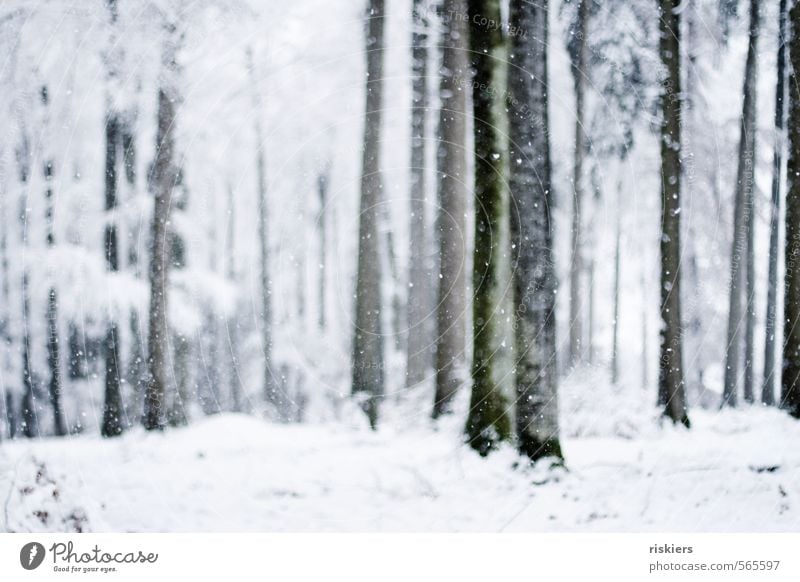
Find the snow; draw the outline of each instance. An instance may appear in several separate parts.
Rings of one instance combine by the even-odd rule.
[[[563,443],[567,468],[550,468],[546,462],[532,468],[525,465],[509,445],[484,460],[462,443],[460,414],[454,415],[433,428],[423,414],[408,415],[403,431],[385,424],[376,433],[355,421],[305,425],[273,424],[248,415],[225,414],[199,419],[191,427],[154,434],[135,429],[118,439],[105,440],[92,436],[6,442],[0,449],[0,502],[4,502],[2,529],[8,531],[386,531],[581,531],[796,531],[800,525],[800,448],[800,424],[779,411],[757,407],[715,412],[692,410],[692,430],[661,425],[653,407],[623,406],[616,419],[626,415],[625,422],[585,425],[581,432],[568,422]],[[582,380],[566,384],[563,410],[571,410],[571,391],[594,389]],[[603,391],[599,409],[611,402]]]

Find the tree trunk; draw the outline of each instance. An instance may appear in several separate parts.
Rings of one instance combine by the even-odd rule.
[[[496,89],[502,87],[505,79],[504,63],[508,62],[501,28],[480,24],[482,18],[501,23],[500,0],[470,0],[469,7],[471,64],[473,72],[473,94],[475,161],[474,191],[475,201],[475,235],[473,259],[473,341],[472,390],[466,430],[470,445],[482,455],[486,455],[512,434],[508,403],[496,379],[496,356],[500,348],[497,341],[498,329],[503,323],[500,264],[503,249],[500,243],[500,234],[503,230],[505,189],[507,182],[506,166],[507,162],[505,104],[502,93]]]
[[[444,0],[442,7],[444,17],[442,23],[442,66],[440,72],[440,111],[437,159],[440,212],[437,221],[440,260],[438,290],[436,364],[436,385],[433,412],[434,419],[451,411],[452,400],[465,379],[463,371],[466,343],[466,241],[467,181],[466,150],[467,126],[466,95],[469,79],[467,48],[468,36],[466,0]]]
[[[268,218],[265,149],[261,118],[262,111],[261,98],[257,83],[252,51],[248,49],[248,67],[250,78],[256,145],[256,159],[258,206],[258,223],[260,278],[260,317],[261,345],[264,361],[263,391],[267,403],[272,406],[276,415],[279,420],[286,420],[287,408],[287,399],[281,388],[273,368],[272,353],[273,346],[272,331],[272,284],[269,267],[269,227]]]
[[[789,153],[787,165],[787,183],[785,258],[784,344],[781,405],[795,417],[800,418],[800,82],[794,74],[789,81],[789,110],[788,135]],[[800,35],[795,32],[791,38],[789,47],[790,63],[790,71],[800,71]],[[793,31],[800,31],[800,3],[795,2],[790,11],[790,22]]]
[[[243,401],[239,371],[239,351],[238,346],[239,335],[237,310],[227,322],[227,336],[230,355],[229,387],[233,412],[239,412],[243,411]],[[235,209],[232,187],[228,186],[228,215],[226,239],[226,259],[227,279],[231,285],[235,285],[238,279],[235,261],[235,234],[236,230]]]
[[[779,227],[781,196],[781,174],[785,144],[784,127],[785,123],[786,77],[787,5],[787,0],[779,0],[779,30],[777,62],[777,76],[774,125],[775,127],[771,193],[772,197],[770,224],[769,260],[767,303],[765,323],[765,344],[764,369],[761,400],[762,404],[771,406],[775,404],[775,377],[776,337]]]
[[[158,93],[157,133],[156,138],[156,155],[150,175],[151,190],[155,193],[154,213],[152,224],[150,269],[150,305],[148,321],[148,367],[149,375],[144,404],[144,427],[149,430],[163,429],[166,421],[165,393],[166,379],[166,363],[168,356],[168,275],[170,263],[170,243],[169,223],[173,190],[178,179],[178,170],[175,158],[175,134],[177,111],[180,97],[177,82],[178,68],[176,58],[179,43],[175,24],[168,27],[164,48],[162,81]]]
[[[509,12],[509,27],[527,34],[511,35],[509,89],[511,233],[515,298],[514,323],[516,346],[516,432],[520,451],[534,461],[545,456],[562,457],[558,431],[555,298],[556,286],[553,251],[551,166],[549,136],[547,54],[548,40],[548,0],[532,3],[522,0],[511,0]]]
[[[384,394],[384,366],[381,312],[381,268],[378,225],[378,205],[381,198],[382,181],[380,171],[380,145],[382,109],[385,10],[383,0],[369,0],[366,18],[366,49],[367,71],[364,134],[363,142],[357,276],[355,296],[355,323],[352,362],[352,389],[354,396],[362,397],[361,405],[372,427],[376,429],[379,415],[379,404]]]
[[[116,113],[109,107],[106,119],[105,197],[106,224],[104,234],[104,247],[107,272],[116,273],[119,269],[119,254],[116,219],[118,178],[117,173],[119,140],[119,121]],[[120,387],[120,379],[118,329],[115,321],[111,318],[107,325],[103,348],[105,363],[105,393],[101,434],[106,437],[117,436],[123,433],[122,420],[122,401]]]
[[[317,183],[320,208],[318,223],[318,228],[320,251],[319,300],[319,326],[322,331],[326,326],[326,279],[328,270],[327,263],[327,211],[328,197],[329,167],[327,164],[320,172],[317,179]]]
[[[734,230],[730,270],[731,276],[725,376],[722,405],[736,406],[742,345],[741,336],[742,318],[750,315],[752,302],[750,297],[746,297],[743,305],[743,293],[742,284],[745,283],[745,293],[749,292],[749,286],[744,278],[746,272],[750,253],[749,233],[753,225],[755,138],[757,51],[759,19],[759,0],[750,0],[750,30],[743,91],[743,106],[740,127],[740,138],[734,214]],[[752,374],[750,388],[752,393]],[[743,260],[745,269],[741,269]],[[751,280],[748,272],[747,281]]]
[[[104,194],[104,208],[106,213],[104,232],[104,247],[106,270],[110,273],[119,272],[119,252],[117,223],[118,187],[118,178],[117,171],[121,141],[120,132],[120,117],[113,102],[113,97],[107,96],[105,135],[106,144]],[[120,387],[120,364],[119,336],[117,324],[109,313],[103,346],[105,390],[101,434],[106,437],[118,436],[123,433],[122,420],[122,399]],[[112,32],[106,57],[107,79],[110,92],[118,89],[114,85],[118,80],[118,54],[116,46],[117,36]],[[107,0],[112,30],[116,27],[117,13],[116,0]]]
[[[432,360],[431,348],[432,334],[430,313],[431,307],[431,273],[428,255],[430,238],[427,227],[426,210],[427,195],[426,188],[426,153],[425,140],[427,131],[428,91],[427,75],[428,69],[428,23],[425,14],[425,0],[414,0],[412,10],[412,74],[410,210],[410,248],[408,273],[407,324],[408,328],[406,370],[406,387],[410,388],[423,382],[430,371]]]
[[[622,209],[619,203],[616,211],[617,217],[615,240],[614,277],[613,329],[612,336],[612,355],[611,380],[613,385],[618,384],[619,374],[619,345],[618,341],[619,335],[620,288],[621,236],[621,216]],[[618,201],[620,201],[622,192],[618,189]]]
[[[665,74],[662,80],[663,89],[661,97],[662,120],[661,125],[661,204],[662,208],[660,249],[661,257],[661,313],[659,387],[659,404],[664,406],[664,414],[674,421],[689,426],[685,393],[681,310],[680,219],[681,135],[680,0],[660,0],[659,11],[660,45],[660,55]]]
[[[47,325],[47,358],[50,375],[49,389],[48,393],[54,417],[54,435],[63,437],[67,432],[61,401],[61,368],[59,342],[58,309],[58,294],[55,285],[52,281],[48,296],[46,317]],[[46,244],[49,250],[55,246],[55,212],[53,195],[54,163],[52,158],[46,157],[43,166],[43,173],[45,184],[45,192]],[[41,90],[42,103],[45,110],[45,125],[49,127],[49,98],[47,86],[43,86]]]
[[[572,253],[570,268],[569,364],[574,366],[581,361],[583,356],[583,324],[581,278],[583,274],[582,257],[582,214],[583,192],[583,165],[586,147],[585,136],[585,119],[584,110],[586,77],[588,73],[586,44],[590,11],[590,0],[578,0],[578,11],[575,35],[575,49],[572,55],[572,70],[575,92],[575,143],[573,165],[573,204],[571,241]]]

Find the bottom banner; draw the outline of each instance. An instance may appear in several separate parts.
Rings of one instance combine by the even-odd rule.
[[[89,534],[73,535],[1,534],[0,539],[0,580],[77,580],[152,581],[226,578],[291,581],[344,580],[348,582],[430,580],[468,582],[544,580],[740,580],[800,581],[800,568],[797,556],[800,545],[800,534],[345,534]]]

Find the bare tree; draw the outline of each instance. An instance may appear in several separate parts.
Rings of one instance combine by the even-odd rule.
[[[736,406],[742,345],[741,338],[742,318],[749,319],[753,313],[752,307],[753,273],[749,265],[751,257],[754,202],[754,167],[756,140],[756,98],[757,46],[759,27],[759,0],[750,0],[750,19],[749,42],[745,71],[743,107],[740,123],[740,136],[737,178],[734,206],[734,230],[731,254],[730,280],[730,294],[725,375],[722,405]],[[747,401],[752,401],[752,360],[745,359],[744,365],[746,378],[745,394]],[[752,323],[746,323],[746,355],[752,356]],[[745,299],[743,303],[743,281]]]
[[[569,47],[571,55],[573,80],[575,92],[575,126],[574,130],[575,142],[573,164],[573,204],[571,242],[572,255],[570,264],[569,329],[569,364],[574,365],[581,361],[583,354],[583,319],[582,306],[584,298],[582,292],[581,279],[583,275],[582,240],[583,169],[586,147],[585,124],[585,91],[587,76],[587,40],[591,0],[578,0],[577,13],[574,33],[570,37]]]
[[[661,313],[659,386],[658,399],[660,405],[664,406],[664,414],[674,422],[689,426],[685,393],[681,307],[680,221],[681,159],[681,77],[680,50],[680,5],[683,0],[660,0],[659,6],[660,56],[665,73],[662,79],[661,112],[661,204],[662,208],[660,249],[661,255]]]
[[[466,0],[444,0],[442,7],[443,16],[441,37],[442,63],[440,71],[440,109],[437,158],[440,212],[437,221],[440,261],[437,317],[436,384],[433,412],[434,419],[450,411],[453,398],[465,379],[463,371],[466,343],[466,253],[467,169],[466,160],[467,114],[466,108],[468,63],[467,50],[468,36]]]
[[[800,80],[796,74],[789,77],[788,155],[787,170],[787,197],[785,223],[786,232],[785,249],[784,349],[782,379],[781,405],[795,417],[800,419],[800,266],[800,195],[800,124]],[[800,71],[800,28],[800,3],[795,2],[790,11],[790,22],[793,32],[789,45],[790,70]]]
[[[543,457],[562,457],[558,431],[555,298],[556,280],[553,255],[552,198],[548,103],[548,0],[532,3],[522,0],[511,0],[509,12],[509,26],[525,34],[511,34],[509,82],[511,233],[515,298],[514,321],[516,348],[516,432],[520,451],[534,461]]]
[[[384,0],[369,0],[366,18],[366,45],[367,71],[365,117],[362,157],[361,191],[355,312],[355,323],[352,360],[352,390],[354,395],[363,397],[362,406],[373,428],[377,427],[380,402],[384,394],[384,364],[381,316],[381,271],[378,229],[378,206],[380,202],[382,185],[380,170],[380,145],[382,113],[384,39],[385,14]]]
[[[785,144],[784,128],[786,115],[786,82],[787,0],[779,0],[779,29],[777,63],[777,73],[774,126],[775,126],[771,192],[772,198],[770,217],[770,230],[767,304],[765,323],[765,343],[764,368],[761,400],[762,404],[771,406],[775,404],[775,359],[776,355],[778,259],[780,207],[781,201],[781,174]]]
[[[165,389],[166,385],[166,363],[168,356],[168,278],[171,251],[169,223],[173,192],[178,180],[179,170],[176,161],[175,134],[178,106],[180,99],[177,56],[181,36],[174,22],[168,22],[166,27],[162,59],[162,72],[158,95],[156,154],[149,176],[150,187],[155,195],[154,213],[152,222],[150,270],[150,305],[148,321],[148,367],[149,375],[144,404],[144,427],[149,430],[163,429],[166,421]]]
[[[473,258],[473,341],[472,388],[466,431],[470,445],[484,456],[512,435],[509,405],[494,374],[499,346],[497,341],[498,327],[502,324],[501,265],[503,221],[509,222],[504,206],[506,196],[507,148],[505,102],[501,88],[506,79],[505,65],[506,59],[505,40],[501,28],[481,24],[482,18],[494,22],[501,22],[500,0],[471,0],[469,4],[471,66],[473,71],[473,96],[475,159],[474,194],[475,204],[475,234]]]
[[[427,226],[426,207],[426,142],[428,102],[428,20],[425,12],[426,0],[414,0],[412,7],[412,84],[411,129],[410,226],[409,234],[410,244],[408,275],[409,287],[407,301],[407,320],[408,334],[406,348],[406,388],[416,386],[424,380],[430,370],[432,362],[431,344],[432,340],[430,315],[432,294],[430,279],[431,271],[428,257],[430,238]]]

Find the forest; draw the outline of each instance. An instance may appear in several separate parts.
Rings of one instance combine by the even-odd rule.
[[[790,450],[800,432],[800,89],[800,4],[789,0],[231,0],[3,0],[0,10],[0,490],[8,491],[1,531],[276,530],[638,530],[649,529],[790,530],[800,516],[800,453]]]

